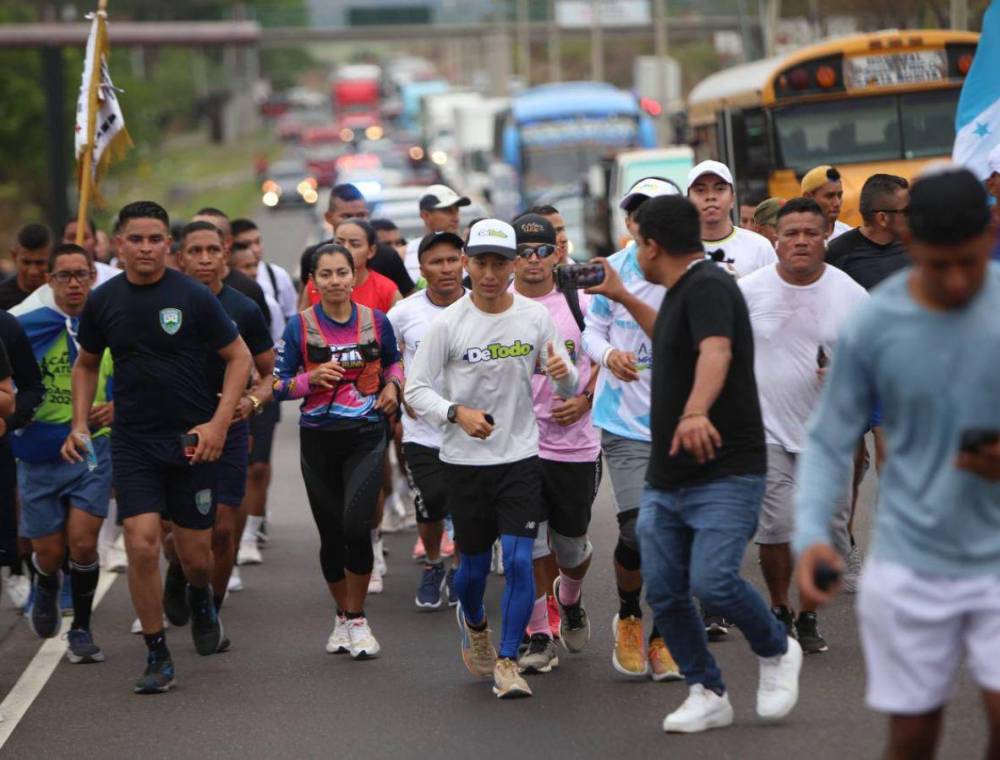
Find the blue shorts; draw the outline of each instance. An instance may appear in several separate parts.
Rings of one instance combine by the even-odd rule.
[[[113,471],[119,523],[129,518],[148,513],[159,513],[163,518],[181,527],[197,530],[210,529],[215,521],[217,475],[218,469],[217,463],[190,464],[184,455],[179,434],[151,435],[124,434],[119,427],[113,432],[111,448]]]
[[[69,506],[103,519],[107,516],[112,483],[112,468],[109,437],[105,435],[92,439],[99,466],[92,471],[85,462],[70,464],[61,459],[31,463],[19,460],[17,466],[21,505],[19,533],[22,538],[36,539],[64,531]]]
[[[249,458],[249,433],[250,425],[246,420],[232,425],[229,429],[222,455],[218,463],[218,469],[216,491],[218,504],[230,507],[238,508],[242,502],[245,492]]]
[[[882,405],[880,400],[876,398],[870,417],[870,428],[880,427],[882,424]]]

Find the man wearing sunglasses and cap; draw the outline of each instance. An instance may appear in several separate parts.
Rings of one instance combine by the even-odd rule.
[[[841,176],[837,169],[828,165],[822,165],[814,168],[805,174],[801,182],[801,193],[803,197],[812,198],[822,209],[827,220],[827,243],[853,228],[838,219],[842,207],[843,195],[843,186]]]
[[[644,638],[640,597],[642,588],[641,563],[635,529],[651,448],[649,421],[652,348],[650,340],[621,300],[632,297],[658,311],[666,292],[663,286],[646,281],[638,263],[635,241],[602,262],[606,271],[605,283],[588,291],[594,295],[587,310],[583,346],[590,358],[605,368],[599,375],[594,398],[593,426],[601,430],[601,444],[610,475],[619,528],[619,537],[613,555],[619,607],[612,623],[614,641],[611,665],[622,675],[637,677],[651,676],[656,681],[680,679],[679,671],[654,623],[647,646]],[[639,180],[622,199],[619,206],[626,214],[626,223],[633,238],[637,233],[635,214],[649,199],[664,195],[680,195],[679,187],[662,178],[649,177]]]
[[[758,269],[774,264],[777,260],[773,245],[761,235],[733,224],[732,211],[735,201],[734,183],[731,171],[725,164],[717,161],[706,160],[693,167],[688,176],[687,197],[699,211],[702,242],[707,255],[736,277],[745,276]]]
[[[555,393],[539,366],[531,379],[535,414],[539,429],[539,457],[542,481],[541,498],[543,517],[533,551],[536,597],[528,628],[529,644],[517,661],[523,671],[547,673],[560,662],[549,624],[547,594],[550,588],[560,609],[560,637],[568,652],[581,652],[590,640],[590,622],[582,602],[581,584],[590,564],[592,549],[588,534],[592,506],[600,481],[600,440],[589,419],[597,373],[582,348],[582,309],[587,307],[590,298],[575,291],[563,293],[555,288],[554,270],[559,258],[556,227],[543,215],[527,213],[514,220],[518,256],[514,270],[514,291],[544,306],[552,318],[562,341],[580,376],[575,395],[565,396]],[[546,559],[553,554],[559,573],[553,578]],[[579,299],[575,308],[569,304],[572,297]]]
[[[473,675],[494,680],[494,693],[500,698],[531,695],[516,662],[518,648],[530,617],[535,596],[531,554],[541,518],[541,468],[539,464],[539,434],[533,406],[532,381],[537,366],[543,367],[559,398],[569,398],[578,393],[578,373],[546,308],[508,289],[517,256],[516,234],[509,223],[487,218],[473,225],[462,262],[471,280],[472,292],[444,310],[425,333],[410,369],[404,398],[417,417],[444,429],[439,458],[446,464],[449,488],[447,506],[453,520],[461,562],[454,581],[463,660]],[[491,563],[493,543],[500,538],[505,571],[499,656],[493,646],[483,600]]]
[[[471,201],[468,197],[460,196],[448,186],[438,184],[427,187],[419,200],[420,215],[425,227],[425,234],[444,232],[458,234],[460,225],[459,209],[470,205]],[[420,275],[420,265],[418,251],[422,237],[410,241],[407,245],[404,261],[407,271],[414,282],[418,282]]]

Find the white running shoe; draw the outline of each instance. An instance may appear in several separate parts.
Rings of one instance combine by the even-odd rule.
[[[373,635],[366,618],[356,618],[346,620],[346,625],[350,639],[350,654],[353,659],[367,659],[377,657],[381,647]]]
[[[803,658],[803,653],[800,645],[794,638],[788,637],[788,651],[783,655],[767,658],[760,657],[759,684],[757,694],[757,713],[760,718],[767,720],[774,720],[782,718],[789,714],[797,703],[799,686],[798,681]]]
[[[241,540],[238,551],[237,560],[237,565],[254,565],[262,563],[262,555],[257,542],[254,538],[248,541]]]
[[[120,534],[118,539],[107,547],[105,554],[105,567],[109,572],[120,573],[126,572],[128,567],[128,559],[123,544],[123,540]]]
[[[370,577],[367,594],[381,594],[384,590],[384,583],[383,578],[377,567],[374,567]]]
[[[244,586],[240,574],[238,566],[234,566],[231,573],[227,586],[227,592],[238,592],[244,590]]]
[[[133,622],[131,626],[131,634],[142,634],[142,628],[140,619],[136,617]],[[164,615],[163,622],[163,629],[165,630],[170,627],[167,619]]]
[[[27,606],[31,591],[31,582],[27,575],[9,575],[4,585],[8,595],[13,605],[18,611],[22,611]]]
[[[665,717],[662,724],[663,731],[671,733],[697,733],[710,729],[728,726],[733,723],[734,713],[727,692],[720,696],[713,691],[705,688],[702,684],[694,684],[689,689],[689,695],[679,708]]]
[[[842,583],[842,590],[846,593],[856,593],[857,591],[863,564],[863,556],[860,548],[855,542],[851,548],[846,560],[846,566]]]
[[[346,617],[342,616],[336,616],[335,621],[335,626],[328,639],[326,646],[326,652],[332,654],[338,654],[350,652],[351,644],[350,635],[348,631]]]
[[[377,572],[380,576],[384,576],[388,574],[388,569],[384,554],[384,541],[380,536],[379,540],[373,541],[374,567],[373,572]]]

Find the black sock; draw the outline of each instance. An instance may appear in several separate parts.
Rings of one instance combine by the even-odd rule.
[[[619,619],[623,619],[627,617],[634,617],[638,619],[642,619],[642,613],[639,600],[641,592],[641,587],[633,591],[626,591],[619,587],[618,592],[620,602],[619,615]]]
[[[208,606],[212,601],[211,590],[211,586],[197,587],[189,583],[187,589],[188,602],[193,612]]]
[[[346,612],[345,615],[348,620],[364,618],[365,616],[364,610],[357,612]]]
[[[74,615],[71,628],[89,631],[95,590],[98,582],[100,566],[97,560],[88,565],[80,565],[71,560],[69,561]]]
[[[213,600],[216,612],[220,612],[224,600],[226,595],[213,594]]]
[[[165,638],[165,631],[162,629],[155,633],[143,635],[148,651],[153,654],[169,656],[169,652],[167,649]]]
[[[167,571],[167,576],[173,579],[180,579],[180,581],[187,583],[184,573],[182,565],[178,562],[172,562],[168,564]]]
[[[39,586],[49,591],[58,591],[60,586],[60,579],[58,570],[50,574],[43,572],[37,565],[37,558],[33,555],[30,565],[34,572],[34,579],[36,579]]]

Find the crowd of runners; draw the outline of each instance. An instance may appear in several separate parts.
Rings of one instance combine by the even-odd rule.
[[[988,192],[1000,198],[1000,151],[993,151],[986,190],[970,172],[948,165],[930,168],[914,181],[877,173],[860,188],[860,227],[840,221],[843,185],[836,166],[819,166],[803,176],[799,198],[766,198],[734,225],[735,183],[729,167],[711,160],[694,166],[684,187],[657,176],[640,179],[619,202],[633,240],[592,271],[573,269],[559,208],[537,206],[508,221],[485,217],[461,229],[458,210],[471,202],[445,185],[428,186],[418,203],[427,234],[406,243],[391,219],[373,219],[357,187],[336,185],[326,215],[331,238],[304,251],[298,281],[267,259],[257,225],[208,207],[178,229],[155,201],[123,206],[108,237],[89,224],[79,246],[75,219],[54,234],[34,223],[18,234],[14,276],[0,284],[0,489],[0,560],[11,569],[4,583],[39,638],[55,637],[69,614],[66,657],[74,664],[104,660],[90,622],[100,572],[126,571],[147,662],[133,689],[140,694],[166,693],[176,682],[168,640],[186,625],[201,656],[236,649],[242,632],[223,627],[227,594],[242,590],[239,566],[263,562],[274,428],[298,406],[301,474],[318,533],[320,568],[334,607],[326,652],[361,659],[398,656],[379,644],[379,594],[385,583],[380,525],[414,516],[419,536],[412,555],[423,563],[412,581],[415,606],[429,612],[454,608],[464,666],[502,698],[532,695],[528,674],[546,674],[588,647],[594,626],[611,628],[613,670],[628,677],[687,681],[688,695],[662,722],[665,732],[696,732],[732,723],[730,696],[709,644],[739,631],[760,663],[756,710],[764,721],[785,718],[798,701],[803,655],[826,652],[820,608],[838,590],[855,593],[867,668],[868,705],[891,716],[890,757],[920,757],[933,744],[962,659],[986,694],[993,758],[1000,755],[1000,420],[997,238]],[[587,614],[587,575],[594,553],[612,558],[619,610],[609,622]],[[878,514],[864,570],[853,526],[860,482],[871,465],[880,470]],[[594,546],[589,537],[592,508],[605,475],[618,512],[615,546]],[[749,543],[755,544],[767,599],[740,572]],[[504,586],[500,609],[488,612],[483,599],[491,575]]]

